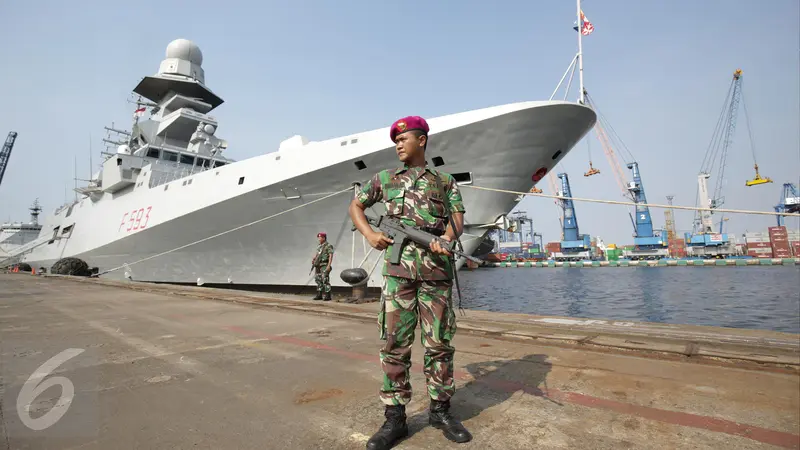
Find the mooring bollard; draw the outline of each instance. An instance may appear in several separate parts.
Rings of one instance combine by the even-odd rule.
[[[363,301],[366,296],[366,283],[361,285],[353,286],[352,295],[352,302],[359,303]]]

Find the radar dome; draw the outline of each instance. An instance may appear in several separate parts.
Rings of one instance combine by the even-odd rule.
[[[184,39],[176,39],[167,46],[166,53],[166,58],[172,58],[185,60],[197,65],[202,65],[203,56],[199,47],[191,41]]]

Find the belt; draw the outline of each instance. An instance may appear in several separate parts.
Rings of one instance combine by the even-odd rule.
[[[445,231],[437,228],[427,227],[420,227],[420,230],[434,235],[440,238],[443,234],[444,236]]]

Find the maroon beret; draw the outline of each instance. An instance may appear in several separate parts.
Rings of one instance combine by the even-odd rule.
[[[324,232],[319,232],[317,235],[317,237],[327,237],[326,233]]]
[[[427,135],[429,131],[429,127],[425,119],[419,116],[409,116],[398,120],[393,123],[390,129],[390,138],[394,143],[397,135],[412,130],[421,130]]]

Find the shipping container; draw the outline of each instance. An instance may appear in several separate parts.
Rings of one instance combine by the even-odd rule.
[[[777,231],[783,231],[783,232],[787,231],[786,227],[784,226],[777,226],[773,227],[768,227],[768,231],[770,232]]]
[[[748,248],[771,248],[772,246],[770,242],[760,242],[758,243],[747,243],[746,246]]]

